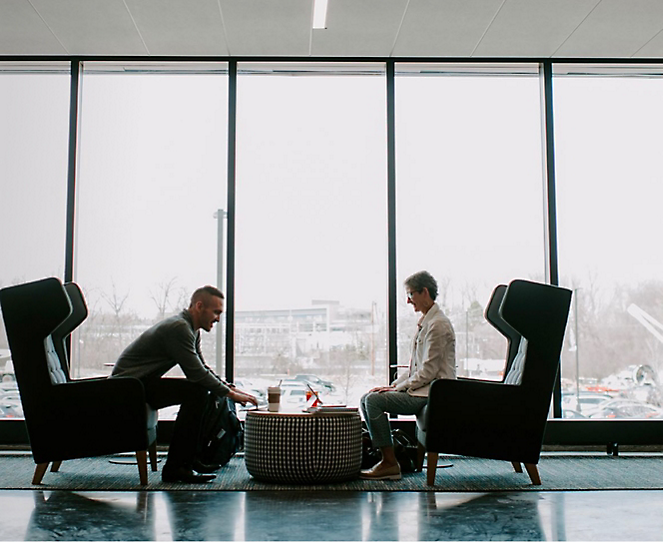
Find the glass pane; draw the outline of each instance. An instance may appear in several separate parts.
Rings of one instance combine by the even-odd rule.
[[[399,366],[408,366],[412,339],[420,313],[415,314],[407,301],[401,284],[412,273],[426,269],[436,278],[439,288],[438,305],[451,320],[456,333],[457,375],[497,380],[503,379],[506,356],[506,341],[482,316],[494,286],[519,278],[544,280],[544,232],[539,79],[536,66],[474,66],[432,65],[397,65],[396,100],[397,231],[398,327]]]
[[[126,70],[103,70],[104,65],[85,64],[81,111],[81,140],[76,249],[76,279],[86,295],[90,313],[75,342],[74,357],[76,376],[107,375],[121,351],[144,330],[158,321],[187,307],[192,293],[196,288],[208,284],[222,283],[217,268],[218,247],[223,244],[224,209],[226,204],[227,122],[227,75],[217,72],[183,73],[173,64],[171,73],[165,68],[159,70],[128,66]],[[215,367],[217,334],[203,334],[203,350],[209,365]],[[172,413],[159,411],[164,418]]]
[[[663,197],[660,168],[663,78],[653,75],[655,68],[646,66],[610,67],[559,66],[554,79],[559,250],[561,282],[575,292],[562,362],[563,412],[565,417],[616,418],[663,418],[661,398],[661,372],[663,366],[663,257],[659,249],[659,235],[663,225],[660,208]]]
[[[50,276],[62,278],[64,274],[69,110],[69,73],[58,66],[10,66],[0,64],[0,176],[1,182],[0,243],[2,254],[0,261],[0,288]],[[3,323],[0,328],[0,418],[22,417],[22,409],[15,383],[13,367]]]
[[[372,383],[385,380],[387,243],[386,239],[386,97],[384,68],[365,65],[329,65],[327,71],[313,65],[274,65],[264,70],[260,65],[242,64],[238,76],[236,314],[236,373],[240,385],[262,395],[268,386],[282,381],[285,403],[297,409],[305,399],[307,382],[321,394],[323,402],[355,404]]]

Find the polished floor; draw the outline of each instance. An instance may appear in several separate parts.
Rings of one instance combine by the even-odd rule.
[[[358,540],[644,540],[663,540],[663,491],[607,491],[472,493],[356,492],[255,491],[251,492],[114,492],[100,493],[30,490],[1,490],[0,495],[0,540]]]

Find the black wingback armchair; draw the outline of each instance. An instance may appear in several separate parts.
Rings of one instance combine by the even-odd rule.
[[[537,466],[539,458],[556,378],[572,294],[568,289],[522,280],[514,280],[508,287],[502,285],[496,288],[486,311],[486,317],[508,340],[506,374],[502,382],[486,381],[460,378],[456,380],[440,379],[433,382],[423,420],[426,430],[422,435],[427,453],[427,483],[434,486],[438,453],[446,453],[510,461],[517,472],[521,472],[523,462],[533,484],[541,484]]]
[[[57,472],[63,460],[111,454],[132,451],[136,452],[141,485],[147,484],[147,449],[151,443],[147,429],[147,411],[143,385],[138,379],[127,377],[72,380],[62,342],[85,318],[87,312],[81,292],[76,285],[67,285],[68,292],[57,278],[49,278],[1,289],[0,302],[33,456],[36,466],[32,484],[40,484],[49,463],[53,462],[52,470]]]

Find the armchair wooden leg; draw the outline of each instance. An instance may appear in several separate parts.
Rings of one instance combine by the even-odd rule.
[[[427,457],[427,486],[435,486],[435,479],[438,457],[438,452],[428,452]]]
[[[516,473],[522,473],[523,471],[520,462],[512,461],[512,464],[514,469]]]
[[[421,472],[423,469],[423,464],[426,452],[426,450],[424,446],[419,442],[418,444],[417,451],[417,458],[416,460],[417,462],[415,466],[415,472]]]
[[[54,461],[51,467],[51,472],[58,472],[60,467],[62,463],[62,461]]]
[[[140,484],[144,486],[148,484],[147,459],[147,450],[142,450],[140,451],[136,451],[136,456],[139,472]]]
[[[152,471],[155,472],[158,470],[157,467],[157,449],[156,440],[149,446],[148,451],[151,468]]]
[[[40,463],[36,465],[32,481],[32,485],[36,485],[40,484],[47,469],[49,464],[48,462],[44,463]]]
[[[525,463],[525,468],[534,486],[535,485],[541,485],[541,482],[537,467],[535,464],[529,464]]]

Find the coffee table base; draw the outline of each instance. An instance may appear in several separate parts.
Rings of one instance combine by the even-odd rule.
[[[327,415],[292,415],[276,413],[248,412],[245,424],[245,460],[246,468],[253,477],[260,481],[299,484],[339,482],[357,478],[360,472],[362,455],[361,418],[357,413]]]

